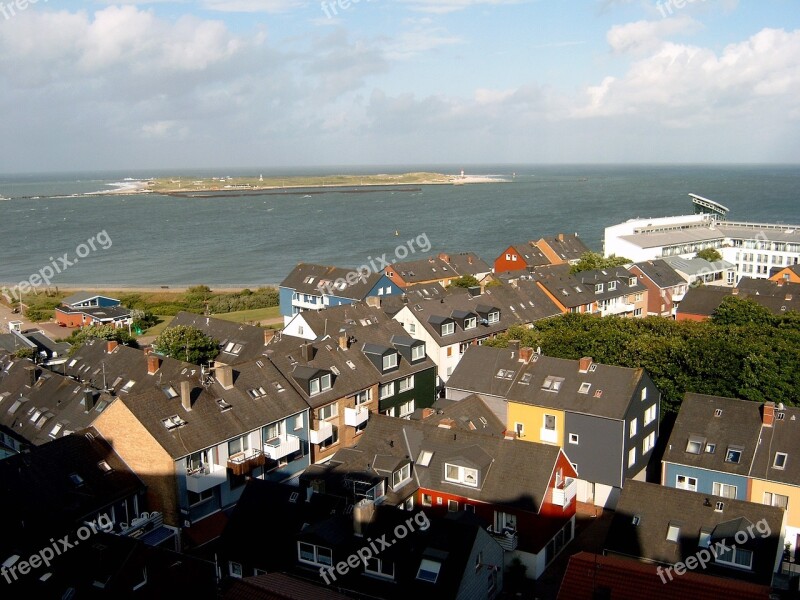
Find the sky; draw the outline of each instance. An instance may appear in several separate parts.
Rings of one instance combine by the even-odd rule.
[[[242,167],[276,168],[351,165],[661,163],[800,163],[800,12],[797,0],[558,0],[313,0],[0,0],[0,173]]]

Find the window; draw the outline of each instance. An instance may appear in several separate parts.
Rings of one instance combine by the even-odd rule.
[[[121,391],[125,392],[129,392],[135,384],[135,380],[129,380],[121,389]]]
[[[414,410],[414,399],[404,403],[399,406],[399,417],[402,418],[410,417]]]
[[[459,505],[458,501],[454,500],[448,500],[448,511],[450,512],[454,512],[458,511],[459,507]]]
[[[700,454],[703,447],[705,443],[705,439],[701,438],[697,436],[690,436],[687,444],[686,451],[687,453],[696,454]]]
[[[713,484],[713,495],[727,498],[732,499],[736,499],[737,495],[737,486],[715,482]]]
[[[431,506],[432,504],[432,496],[429,494],[424,494],[423,492],[422,497],[422,505],[425,506]]]
[[[416,333],[416,324],[414,323],[408,323],[408,329],[409,333],[414,334]]]
[[[426,559],[422,559],[416,578],[419,580],[432,583],[436,583],[442,564],[439,562]]]
[[[393,472],[392,477],[392,487],[395,488],[399,487],[403,482],[410,478],[410,463],[407,463],[398,470]]]
[[[752,568],[752,561],[753,555],[752,551],[734,546],[730,546],[717,553],[716,562],[721,564],[725,564],[736,567],[750,569]]]
[[[313,396],[328,390],[332,388],[331,378],[331,374],[326,374],[318,378],[310,381],[309,394]]]
[[[424,359],[426,355],[425,350],[425,345],[420,345],[412,347],[412,361],[416,361],[419,360]]]
[[[478,487],[478,470],[447,463],[445,465],[445,481],[466,485],[473,487]]]
[[[464,329],[467,330],[474,328],[477,326],[477,318],[475,317],[469,317],[464,320]]]
[[[643,455],[647,453],[654,447],[655,441],[655,432],[651,432],[643,441],[642,446],[642,453]]]
[[[524,425],[523,423],[515,422],[514,429],[516,433],[518,438],[524,437]]]
[[[243,573],[242,572],[242,567],[241,563],[230,561],[229,564],[229,573],[231,577],[238,578],[242,578]]]
[[[398,357],[397,353],[392,353],[383,357],[383,370],[385,371],[389,369],[396,368],[398,365]]]
[[[398,388],[399,392],[404,392],[414,388],[414,376],[412,375],[403,379],[399,380],[398,384]]]
[[[764,492],[764,504],[781,508],[788,511],[788,503],[789,499],[787,496],[768,492]]]
[[[294,417],[294,430],[298,430],[303,428],[303,416],[304,415],[300,414]]]
[[[579,443],[579,436],[578,434],[570,433],[569,436],[569,443],[572,444],[578,445]]]
[[[556,429],[556,416],[554,415],[544,414],[544,427],[546,430],[553,431]]]
[[[244,437],[237,438],[228,442],[228,455],[230,456],[250,449],[249,436],[242,436]]]
[[[589,391],[591,387],[591,383],[583,382],[580,386],[578,393],[583,394],[588,394]]]
[[[444,336],[453,334],[455,330],[455,325],[453,322],[443,323],[441,330],[441,335]]]
[[[690,477],[682,475],[676,475],[676,488],[686,490],[693,491],[697,491],[697,479],[693,477]]]
[[[325,420],[338,416],[338,407],[336,403],[335,403],[322,407],[318,411],[318,419]]]
[[[727,451],[725,461],[732,463],[739,463],[741,458],[742,450],[741,448],[729,447]]]
[[[326,566],[330,566],[333,564],[332,557],[332,551],[328,548],[302,542],[298,542],[298,558],[300,562]]]
[[[371,558],[366,561],[364,569],[365,573],[376,576],[389,579],[394,579],[394,563],[377,558]]]
[[[277,422],[272,424],[265,426],[262,431],[264,441],[269,440],[280,437],[282,433],[283,427],[282,428],[283,422]]]
[[[394,395],[395,391],[394,390],[394,381],[386,384],[381,384],[379,387],[379,395],[380,399],[385,399],[390,397]]]
[[[644,426],[647,426],[655,420],[657,416],[657,408],[656,404],[652,404],[645,412],[644,421]]]
[[[367,403],[371,400],[371,389],[369,389],[358,393],[355,396],[355,402],[356,406],[361,405]]]
[[[488,314],[488,319],[487,319],[489,324],[493,324],[499,322],[500,318],[500,314],[499,311],[493,311]]]
[[[776,452],[773,464],[773,468],[778,469],[784,469],[786,464],[787,458],[788,457],[786,453]]]
[[[213,498],[213,488],[197,493],[190,491],[187,492],[189,505],[191,507],[198,505],[207,501]]]
[[[634,447],[629,450],[628,459],[628,467],[633,467],[636,461],[636,448]]]
[[[647,388],[646,387],[641,389],[641,400],[642,401],[646,400],[647,396]]]
[[[638,424],[638,418],[635,418],[630,422],[629,427],[629,437],[631,438],[635,436],[637,432]]]
[[[433,456],[433,452],[426,450],[422,450],[419,455],[417,461],[416,461],[419,466],[428,467]]]
[[[712,454],[715,452],[716,444],[712,443],[708,443],[706,446],[705,451],[708,453]]]
[[[544,379],[542,388],[545,390],[558,392],[564,380],[563,378],[549,376]]]
[[[668,541],[677,542],[679,538],[680,531],[680,527],[678,525],[670,524],[668,527],[666,538]]]

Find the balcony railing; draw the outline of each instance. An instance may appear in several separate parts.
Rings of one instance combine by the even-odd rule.
[[[314,444],[320,444],[333,436],[333,428],[331,423],[326,421],[319,421],[316,428],[309,431],[309,441]]]
[[[361,406],[354,408],[345,408],[345,425],[357,427],[367,421],[369,417],[369,411],[365,406]]]
[[[253,449],[235,454],[229,457],[228,462],[228,467],[235,475],[239,476],[247,474],[253,470],[265,464],[265,457],[262,451]]]
[[[602,316],[623,314],[629,312],[633,312],[635,309],[635,304],[631,303],[624,302],[617,302],[609,305],[601,309],[601,314]]]
[[[540,430],[540,438],[541,442],[555,444],[558,440],[558,432],[554,429],[550,429],[543,427]]]
[[[489,532],[498,544],[506,551],[513,551],[517,549],[518,543],[518,535],[516,531],[506,530],[499,532],[490,531]]]
[[[219,465],[213,464],[206,464],[191,470],[187,469],[186,481],[188,490],[195,493],[201,493],[223,483],[227,480],[227,472],[225,468]]]
[[[120,531],[122,535],[132,537],[139,537],[147,532],[162,526],[164,521],[162,512],[143,512],[140,516],[135,518],[129,523],[120,523]]]
[[[553,489],[553,504],[554,504],[563,508],[568,507],[576,495],[577,487],[576,479],[571,478],[567,478],[563,484],[563,487]]]
[[[278,460],[300,450],[300,440],[297,436],[291,435],[286,435],[286,437],[277,437],[266,441],[264,445],[264,452],[267,457],[273,460]]]

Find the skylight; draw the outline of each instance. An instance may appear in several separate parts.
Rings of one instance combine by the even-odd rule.
[[[583,382],[580,386],[578,393],[583,394],[588,394],[589,391],[591,387],[591,383]]]
[[[124,392],[129,392],[135,384],[135,380],[130,380],[123,386],[124,387],[120,390]]]
[[[725,461],[727,462],[734,463],[738,464],[740,461],[742,453],[742,449],[740,448],[729,447],[727,451]]]
[[[222,398],[221,398],[216,401],[222,413],[232,408],[232,405],[231,405],[226,401]]]
[[[416,578],[419,580],[432,583],[436,583],[442,565],[440,562],[427,559],[422,559]]]
[[[185,425],[188,423],[181,418],[181,417],[177,415],[173,415],[173,416],[163,419],[162,422],[166,428],[170,431]]]
[[[427,450],[422,450],[419,455],[417,461],[417,465],[425,467],[428,467],[431,461],[434,452]]]

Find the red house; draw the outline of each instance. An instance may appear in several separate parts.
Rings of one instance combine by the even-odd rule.
[[[339,451],[327,465],[313,465],[303,476],[325,487],[327,494],[340,490],[345,496],[358,486],[364,487],[364,497],[384,497],[384,501],[410,510],[417,506],[432,516],[442,516],[449,512],[464,511],[475,514],[504,549],[506,566],[515,557],[527,567],[526,576],[538,578],[573,537],[576,508],[577,473],[559,446],[518,441],[508,434],[501,436],[455,428],[451,419],[418,421],[397,419],[373,414],[356,448]]]
[[[566,234],[560,233],[553,238],[542,238],[537,241],[530,241],[524,244],[510,246],[496,258],[494,265],[494,273],[512,272],[519,270],[527,270],[548,265],[575,264],[583,254],[590,251],[577,234]]]

